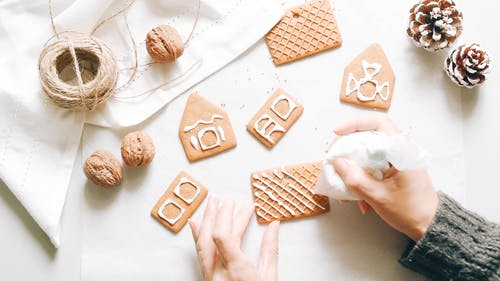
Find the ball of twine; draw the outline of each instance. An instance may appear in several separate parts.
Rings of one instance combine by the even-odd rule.
[[[112,95],[116,86],[118,75],[117,61],[111,49],[101,40],[95,37],[73,32],[62,32],[51,38],[45,45],[39,56],[39,74],[43,90],[47,95],[51,99],[58,105],[64,108],[93,110],[99,104],[103,102]]]

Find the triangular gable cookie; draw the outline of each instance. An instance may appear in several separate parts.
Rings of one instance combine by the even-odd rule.
[[[190,95],[186,103],[179,129],[179,135],[187,157],[190,161],[194,161],[215,155],[232,148],[236,147],[236,138],[227,113],[219,107],[196,93]]]
[[[394,90],[395,76],[392,68],[385,54],[380,45],[376,44],[372,44],[354,59],[345,69],[341,88],[340,99],[343,102],[349,103],[366,107],[383,109],[386,110],[390,107]]]
[[[319,195],[315,195],[314,192],[322,167],[320,162],[311,163],[281,167],[252,173],[251,178],[252,192],[255,203],[255,210],[258,223],[268,223],[275,220],[288,220],[316,215],[324,213],[330,210],[329,200],[327,196]]]
[[[335,47],[340,46],[342,42],[341,36],[337,26],[329,0],[314,0],[304,4],[288,10],[282,18],[265,37],[269,49],[274,62],[277,66],[283,64]]]

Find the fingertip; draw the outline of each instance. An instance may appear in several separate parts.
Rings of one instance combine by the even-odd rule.
[[[277,233],[279,233],[280,228],[281,224],[281,222],[279,221],[275,221],[274,225]]]
[[[268,227],[268,231],[272,233],[274,238],[275,235],[277,238],[277,234],[279,233],[280,224],[280,222],[279,220],[275,220],[270,223]]]
[[[364,201],[362,200],[363,201],[358,201],[358,204],[360,211],[362,214],[363,215],[367,214],[370,210],[370,205]]]
[[[280,223],[279,219],[270,223],[264,234],[262,241],[260,257],[259,262],[259,268],[263,275],[267,277],[266,280],[277,280],[277,268],[279,252],[279,241],[278,234]]]
[[[197,242],[199,234],[199,228],[197,222],[191,219],[188,219],[188,224],[191,230],[193,238],[194,238],[195,242]]]
[[[347,159],[343,158],[336,158],[335,160],[334,158],[333,164],[336,171],[341,175],[346,173],[349,169],[351,165],[349,161]]]
[[[349,132],[345,126],[339,126],[334,129],[334,133],[337,135],[344,135],[349,134]]]
[[[274,220],[276,221],[273,221],[269,224],[276,228],[279,228],[280,224],[280,221],[278,220]]]
[[[362,215],[365,215],[366,213],[366,211],[363,207],[363,206],[358,203],[358,206],[360,211]]]

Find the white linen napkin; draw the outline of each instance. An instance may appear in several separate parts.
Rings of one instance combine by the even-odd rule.
[[[69,180],[85,122],[106,126],[130,126],[142,122],[169,102],[237,57],[264,35],[279,19],[282,13],[279,5],[263,0],[239,0],[201,1],[198,24],[183,56],[174,63],[167,66],[154,65],[150,67],[141,68],[134,82],[116,95],[127,96],[141,93],[165,81],[178,77],[191,68],[190,73],[161,90],[143,98],[130,101],[111,99],[94,111],[86,113],[62,109],[53,104],[43,93],[38,80],[37,59],[44,42],[52,35],[49,22],[47,1],[31,1],[14,0],[0,2],[0,94],[0,177],[49,237],[55,247],[59,247],[60,219],[68,187]],[[139,65],[150,61],[144,47],[144,37],[148,30],[157,25],[166,23],[175,26],[185,41],[193,25],[197,12],[197,1],[174,0],[167,3],[163,1],[136,1],[127,12],[129,24],[133,35],[137,42]],[[126,1],[100,0],[53,1],[58,31],[70,30],[88,33],[100,19],[120,9]],[[130,41],[122,16],[118,16],[98,30],[96,35],[110,45],[117,55],[121,69],[133,66],[133,54]],[[122,70],[119,80],[119,85],[127,80],[130,74]],[[60,13],[61,7],[68,7]]]

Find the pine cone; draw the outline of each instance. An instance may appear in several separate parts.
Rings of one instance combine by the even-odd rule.
[[[407,30],[407,34],[413,41],[415,45],[429,51],[435,51],[446,48],[453,44],[460,35],[462,30],[462,13],[456,9],[455,3],[451,0],[422,0],[411,8],[410,13],[409,26]]]
[[[490,59],[487,53],[477,44],[468,44],[459,46],[451,51],[444,64],[444,69],[453,82],[460,86],[472,88],[482,83],[486,80],[486,76],[491,67],[490,63]]]

